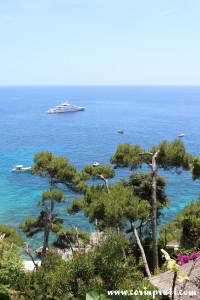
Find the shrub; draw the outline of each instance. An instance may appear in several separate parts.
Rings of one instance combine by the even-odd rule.
[[[37,270],[24,276],[20,280],[19,288],[24,299],[39,300],[44,300],[49,299],[54,300],[81,300],[85,299],[87,293],[94,290],[101,294],[101,293],[106,295],[108,290],[137,290],[145,288],[150,289],[150,285],[141,272],[137,269],[133,255],[129,255],[129,243],[123,235],[119,235],[109,230],[102,238],[97,246],[88,250],[87,252],[75,252],[72,257],[68,261],[64,261],[59,254],[55,253],[49,252],[46,257],[42,262],[42,266]],[[136,295],[135,297],[129,298],[124,297],[124,300],[129,299],[137,299]],[[140,300],[145,300],[145,297],[138,296]]]
[[[0,245],[0,299],[10,299],[11,296],[14,292],[15,288],[17,287],[17,283],[19,278],[23,272],[23,262],[19,255],[19,252],[17,246],[13,244],[9,245],[10,244],[4,244]]]
[[[8,227],[7,225],[1,224],[0,225],[0,235],[5,234],[4,241],[5,242],[10,244],[13,243],[18,246],[22,246],[24,241],[22,237],[19,234],[15,228]]]

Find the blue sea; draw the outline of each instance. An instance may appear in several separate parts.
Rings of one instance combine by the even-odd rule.
[[[50,150],[56,155],[67,156],[71,164],[75,164],[79,170],[86,164],[90,164],[97,161],[101,164],[109,164],[109,160],[120,143],[140,144],[144,149],[148,149],[164,140],[172,141],[180,133],[185,133],[183,140],[187,149],[191,154],[200,156],[200,87],[148,87],[80,86],[64,87],[0,87],[0,105],[1,109],[0,122],[1,133],[0,154],[0,222],[18,228],[18,224],[27,217],[38,215],[39,210],[38,201],[43,191],[49,188],[47,181],[29,173],[15,173],[10,170],[17,164],[22,164],[30,167],[33,163],[33,157],[35,153],[45,150]],[[177,215],[192,199],[196,200],[200,192],[200,182],[192,180],[191,172],[184,172],[180,175],[169,172],[165,172],[161,170],[160,173],[169,179],[166,191],[171,201],[170,208],[165,210],[165,217],[162,221],[162,224],[174,219]],[[89,232],[93,230],[92,226],[82,214],[72,215],[67,214],[66,206],[70,204],[75,195],[66,193],[67,202],[57,206],[57,211],[64,220],[65,226],[75,226]],[[73,104],[87,108],[82,112],[59,114],[48,114],[44,112],[58,105],[63,101],[67,101]],[[118,169],[116,179],[128,175],[130,170]],[[29,241],[35,246],[41,245],[41,236],[36,236]],[[118,134],[117,129],[124,129],[126,134]]]

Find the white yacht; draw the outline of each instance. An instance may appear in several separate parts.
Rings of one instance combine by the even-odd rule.
[[[85,107],[81,107],[73,105],[67,102],[63,102],[61,105],[57,106],[54,108],[48,110],[47,113],[51,114],[56,113],[64,113],[69,112],[84,111]]]
[[[184,137],[184,133],[180,133],[179,135],[178,133],[178,137]]]
[[[94,166],[92,167],[96,167],[100,166],[100,163],[96,162],[92,164]]]
[[[30,167],[23,167],[23,165],[16,165],[16,167],[11,170],[14,171],[18,171],[16,172],[21,171],[28,171],[32,168]]]

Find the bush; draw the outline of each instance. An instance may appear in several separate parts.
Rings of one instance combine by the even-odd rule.
[[[12,244],[12,243],[18,246],[22,246],[24,241],[22,237],[19,234],[15,228],[8,227],[7,225],[1,224],[0,225],[0,235],[5,234],[5,236],[3,240],[7,243]]]
[[[87,293],[94,290],[101,294],[101,293],[106,295],[108,290],[132,290],[145,288],[150,289],[150,285],[148,281],[143,278],[143,274],[138,270],[135,264],[135,260],[133,256],[128,254],[129,250],[129,243],[123,235],[118,235],[110,230],[101,238],[99,245],[85,252],[75,252],[72,258],[65,262],[58,253],[49,252],[44,260],[43,259],[42,265],[39,269],[31,273],[24,275],[20,280],[19,288],[24,299],[39,300],[44,300],[49,299],[54,300],[81,300],[85,299]],[[129,298],[124,297],[124,300],[129,299],[137,299],[136,295],[135,297]],[[142,296],[138,296],[138,299],[145,300]]]
[[[18,249],[16,245],[12,244],[11,245],[7,244],[4,244],[0,245],[0,299],[10,299],[11,296],[14,292],[15,288],[17,288],[17,283],[19,278],[23,273],[23,260],[20,258]]]

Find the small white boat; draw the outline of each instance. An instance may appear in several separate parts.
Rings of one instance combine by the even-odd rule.
[[[180,133],[179,135],[178,133],[178,137],[183,137],[184,135],[184,133]]]
[[[16,167],[11,170],[13,171],[17,171],[15,172],[22,171],[28,171],[32,168],[30,167],[23,167],[23,165],[16,165]]]
[[[97,167],[101,165],[97,162],[96,162],[92,164],[94,166],[92,167]]]
[[[119,128],[118,133],[125,133],[125,131],[120,129]]]

